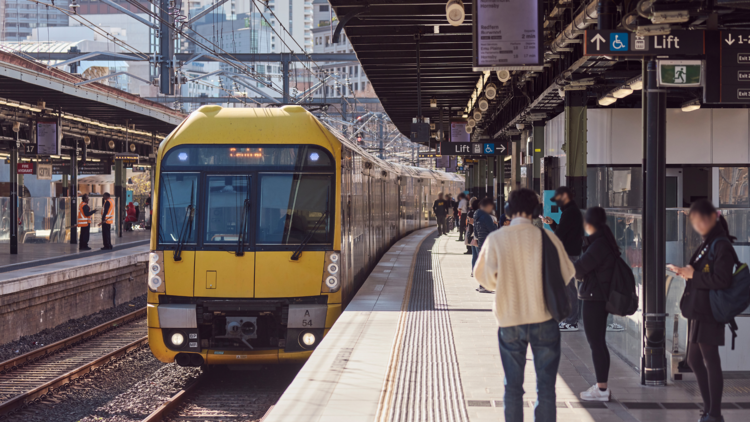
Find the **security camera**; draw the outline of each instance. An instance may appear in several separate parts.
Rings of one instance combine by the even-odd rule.
[[[460,0],[449,0],[446,5],[446,17],[448,22],[453,26],[459,26],[463,24],[465,18],[464,3]]]
[[[479,121],[482,120],[482,116],[483,118],[481,111],[475,109],[473,113],[473,117],[475,121]]]
[[[504,83],[510,80],[511,79],[511,75],[509,71],[507,70],[498,70],[496,73],[499,80]]]
[[[495,98],[497,94],[497,88],[494,84],[490,83],[485,88],[485,95],[487,99],[491,100]]]
[[[489,107],[489,102],[486,98],[482,97],[478,102],[478,108],[483,112],[487,111]]]

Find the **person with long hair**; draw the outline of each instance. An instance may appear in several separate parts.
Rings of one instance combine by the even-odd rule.
[[[732,245],[735,237],[729,235],[727,222],[717,211],[711,202],[703,198],[690,205],[689,218],[694,230],[702,236],[703,241],[694,253],[686,267],[667,266],[686,281],[686,286],[680,302],[680,308],[684,317],[688,319],[688,335],[687,362],[696,377],[704,404],[699,422],[724,422],[721,410],[723,387],[723,378],[719,348],[725,344],[725,326],[714,318],[710,304],[710,291],[727,289],[731,286],[735,263],[739,261]]]
[[[604,209],[600,207],[592,207],[587,209],[584,219],[583,227],[588,236],[584,238],[581,257],[575,261],[576,279],[582,280],[578,293],[578,297],[582,302],[582,317],[585,334],[591,350],[597,383],[580,394],[581,399],[587,401],[609,401],[611,396],[608,386],[608,376],[610,365],[610,355],[605,339],[607,328],[608,313],[606,306],[616,262],[620,254],[619,248],[613,233],[607,225],[607,217]]]

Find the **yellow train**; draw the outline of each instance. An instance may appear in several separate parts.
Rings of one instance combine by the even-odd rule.
[[[272,364],[305,360],[330,328],[383,253],[400,237],[415,229],[429,225],[431,203],[439,192],[462,192],[464,183],[460,176],[387,163],[371,155],[321,123],[301,106],[272,109],[205,106],[194,112],[160,144],[157,155],[156,178],[148,283],[148,331],[151,350],[159,360],[187,366],[222,364]]]

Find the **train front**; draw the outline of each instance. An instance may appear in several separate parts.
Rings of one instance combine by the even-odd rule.
[[[159,360],[189,366],[220,364],[270,364],[305,360],[341,313],[342,293],[339,217],[339,178],[340,143],[301,107],[285,107],[281,109],[224,109],[218,106],[204,106],[190,116],[159,146],[148,284],[148,319],[150,348]]]

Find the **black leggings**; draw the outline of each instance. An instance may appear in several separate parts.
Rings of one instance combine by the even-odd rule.
[[[704,403],[704,409],[709,415],[717,417],[721,415],[721,405],[723,389],[723,377],[719,352],[717,345],[698,343],[690,343],[688,347],[688,353],[687,360],[696,377]]]
[[[592,352],[592,358],[596,375],[597,383],[607,383],[610,364],[610,354],[605,340],[607,325],[608,313],[606,310],[606,302],[602,301],[598,301],[584,300],[582,307],[582,316],[586,337]]]

